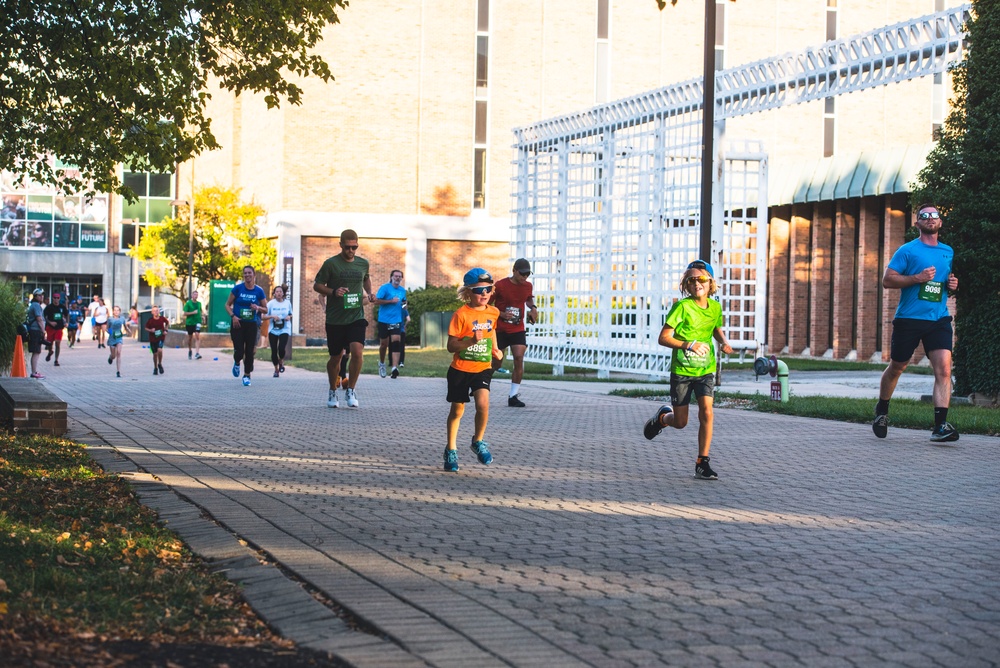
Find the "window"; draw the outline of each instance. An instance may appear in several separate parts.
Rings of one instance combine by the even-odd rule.
[[[725,37],[726,15],[726,5],[724,0],[716,3],[716,23],[715,46],[715,69],[719,71],[725,68]]]
[[[597,9],[596,43],[595,48],[596,56],[595,61],[596,65],[595,80],[595,102],[600,103],[608,102],[610,95],[610,56],[609,25],[610,19],[609,0],[597,0]]]
[[[122,228],[120,242],[120,250],[125,250],[136,244],[141,237],[142,229],[145,225],[158,223],[174,213],[170,203],[173,199],[174,174],[170,174],[126,171],[123,176],[123,183],[133,190],[139,198],[134,202],[122,201]]]
[[[489,0],[478,0],[477,9],[476,42],[476,78],[474,92],[474,141],[473,156],[474,160],[473,179],[473,209],[486,209],[486,169],[488,149],[489,106],[488,97],[489,54],[490,4]]]
[[[824,157],[828,157],[834,154],[836,146],[836,102],[834,97],[827,97],[825,100],[824,117]]]

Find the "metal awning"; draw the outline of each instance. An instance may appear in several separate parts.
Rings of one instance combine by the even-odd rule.
[[[909,192],[909,185],[925,165],[927,157],[934,144],[928,143],[875,150],[869,150],[800,162],[772,166],[769,178],[768,202],[770,206],[824,201]]]

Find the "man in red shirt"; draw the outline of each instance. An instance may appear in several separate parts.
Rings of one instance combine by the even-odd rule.
[[[149,346],[153,356],[154,368],[153,375],[164,374],[164,369],[162,363],[162,358],[163,354],[162,349],[167,331],[169,327],[169,323],[167,319],[161,315],[158,306],[154,305],[151,308],[151,318],[145,323],[145,329],[149,334]]]
[[[535,324],[537,317],[537,310],[533,300],[532,284],[527,280],[531,273],[530,263],[525,258],[519,258],[514,263],[511,277],[502,279],[496,283],[491,302],[500,312],[497,328],[497,346],[503,354],[509,345],[513,359],[513,370],[508,401],[508,407],[524,407],[525,403],[519,399],[519,388],[523,375],[524,357],[527,347],[526,343],[525,324]],[[494,370],[498,369],[502,363],[502,359],[493,361]],[[525,305],[528,309],[525,315]]]

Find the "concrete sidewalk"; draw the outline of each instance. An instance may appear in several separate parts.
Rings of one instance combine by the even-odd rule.
[[[231,376],[231,359],[210,350],[202,361],[188,361],[184,350],[167,350],[164,376],[152,376],[149,352],[130,342],[125,352],[125,378],[117,381],[104,353],[89,342],[63,354],[60,369],[45,365],[46,385],[69,403],[75,438],[90,444],[101,461],[135,481],[144,498],[187,542],[244,585],[248,601],[289,639],[333,652],[352,665],[367,666],[995,666],[1000,655],[1000,531],[997,526],[1000,439],[965,435],[947,447],[930,444],[927,431],[892,429],[884,442],[873,438],[870,427],[718,408],[712,457],[719,482],[693,480],[697,424],[645,441],[640,430],[656,406],[654,402],[605,396],[592,384],[524,383],[524,410],[506,407],[507,380],[495,380],[487,436],[497,461],[482,468],[466,445],[460,448],[460,473],[441,471],[446,413],[445,380],[364,376],[358,384],[359,409],[327,409],[325,376],[291,368],[278,380],[260,363],[250,389]],[[472,435],[472,409],[462,422],[462,443]]]

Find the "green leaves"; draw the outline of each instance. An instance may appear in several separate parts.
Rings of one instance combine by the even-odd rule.
[[[203,284],[216,279],[237,279],[242,276],[242,268],[247,265],[253,265],[258,273],[271,274],[276,264],[276,253],[273,243],[268,239],[257,237],[257,225],[266,212],[256,204],[243,202],[240,198],[241,190],[211,187],[196,191],[192,269],[195,281]],[[152,285],[181,298],[187,298],[187,282],[189,255],[189,234],[190,208],[181,205],[176,218],[167,218],[160,224],[147,227],[139,242],[128,254],[147,263],[145,277]]]
[[[1000,3],[984,0],[976,0],[973,4],[974,20],[969,23],[969,48],[963,61],[952,70],[955,93],[951,112],[944,125],[938,144],[932,151],[911,196],[911,203],[934,201],[947,214],[940,238],[955,249],[955,272],[959,279],[959,290],[956,296],[955,392],[959,394],[979,393],[1000,395],[1000,353],[982,342],[990,341],[1000,326],[1000,254],[1000,170]]]
[[[332,78],[328,65],[310,51],[321,38],[325,27],[338,22],[337,13],[348,5],[345,0],[263,0],[249,3],[208,0],[95,0],[72,2],[61,0],[8,0],[5,4],[5,26],[0,43],[0,168],[70,190],[103,191],[131,195],[115,175],[119,164],[129,164],[160,172],[172,172],[176,164],[218,146],[205,113],[210,77],[223,88],[238,92],[266,93],[269,108],[284,101],[300,104],[302,90],[285,77],[317,76],[326,82]],[[54,158],[79,167],[79,172],[58,170]]]

